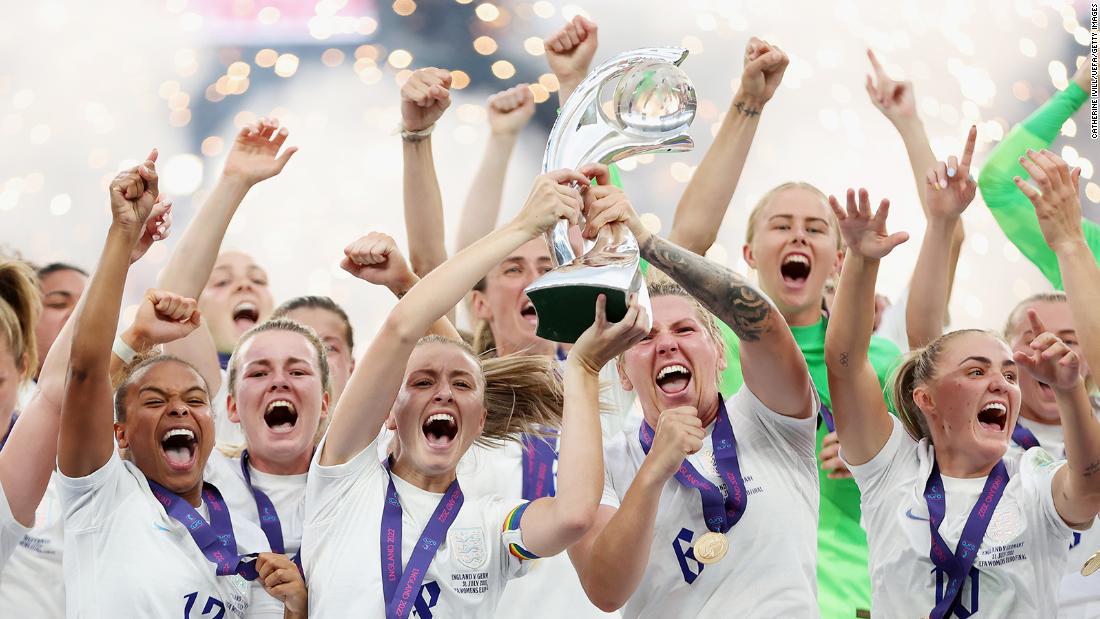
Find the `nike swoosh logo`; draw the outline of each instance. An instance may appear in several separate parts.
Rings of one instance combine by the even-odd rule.
[[[913,514],[910,507],[910,509],[907,509],[906,516],[911,519],[921,521],[929,521],[929,519],[925,517],[920,517]]]

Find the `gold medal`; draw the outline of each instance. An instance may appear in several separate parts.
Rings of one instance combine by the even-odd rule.
[[[1084,564],[1081,569],[1082,576],[1089,576],[1100,569],[1100,550],[1091,556]]]
[[[693,547],[694,555],[695,559],[704,564],[712,564],[721,560],[726,554],[728,550],[728,541],[724,534],[710,531],[708,531],[699,538]]]

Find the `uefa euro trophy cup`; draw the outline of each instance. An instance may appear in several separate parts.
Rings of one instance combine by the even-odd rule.
[[[684,48],[644,48],[623,53],[594,69],[567,100],[550,134],[542,166],[544,172],[562,168],[577,169],[588,163],[610,164],[633,156],[653,152],[689,151],[695,145],[686,132],[696,113],[696,93],[689,79],[678,66],[689,54]],[[621,223],[603,227],[594,241],[586,241],[583,254],[577,258],[568,238],[569,223],[563,218],[546,236],[555,268],[525,289],[538,314],[537,336],[553,341],[572,343],[594,322],[596,296],[605,294],[607,320],[620,321],[627,311],[629,295],[637,292],[639,304],[652,316],[645,282],[640,270],[639,246],[633,234]]]

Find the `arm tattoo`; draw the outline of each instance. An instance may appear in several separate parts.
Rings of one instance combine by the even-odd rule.
[[[761,110],[752,108],[748,106],[741,102],[737,102],[734,106],[739,112],[747,116],[752,117],[760,115]]]
[[[839,357],[841,365],[845,367],[849,366],[849,357],[847,352],[843,352]]]
[[[731,270],[652,234],[641,248],[641,254],[649,262],[672,278],[705,307],[731,328],[742,341],[754,342],[771,329],[777,311],[763,294]]]
[[[1085,477],[1089,477],[1098,472],[1100,472],[1100,461],[1095,461],[1086,466],[1082,474]]]

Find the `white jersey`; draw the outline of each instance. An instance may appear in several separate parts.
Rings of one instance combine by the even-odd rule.
[[[216,566],[204,556],[182,524],[168,516],[151,491],[144,475],[132,462],[120,460],[116,451],[104,466],[86,477],[71,478],[58,474],[58,484],[65,509],[65,581],[67,585],[66,609],[69,617],[182,617],[186,619],[218,616],[239,619],[245,617],[249,603],[249,582],[239,576],[216,576]],[[233,518],[233,529],[240,553],[267,552],[267,542],[259,528],[244,518]],[[205,503],[197,510],[207,518]]]
[[[9,558],[29,529],[18,522],[11,511],[2,483],[0,483],[0,569],[4,568]]]
[[[307,482],[306,514],[302,554],[309,590],[309,614],[312,619],[355,617],[383,617],[385,606],[381,572],[380,545],[381,523],[389,479],[374,442],[345,464],[328,467],[318,464],[324,442],[316,451]],[[493,618],[507,580],[524,574],[528,563],[509,553],[509,544],[522,545],[520,529],[504,527],[508,515],[523,502],[495,497],[469,497],[464,495],[464,502],[444,541],[439,547],[414,598],[414,611],[409,615],[420,619],[443,618]],[[393,479],[402,508],[401,564],[406,566],[415,545],[443,495],[422,490],[393,475]]]
[[[815,448],[816,416],[796,420],[769,410],[745,385],[725,404],[737,443],[738,462],[747,493],[747,506],[741,518],[726,535],[730,547],[725,559],[707,566],[695,560],[691,545],[707,532],[699,491],[682,485],[674,476],[667,481],[660,497],[649,560],[645,574],[624,608],[624,617],[664,618],[669,617],[818,617],[816,594],[816,543],[819,494]],[[606,482],[603,503],[618,509],[645,458],[637,433],[623,433],[605,448]],[[700,473],[727,493],[713,463],[712,424],[708,427],[702,450],[688,459]]]
[[[1058,584],[1066,566],[1067,553],[1073,532],[1056,513],[1051,490],[1051,479],[1064,461],[1057,461],[1041,448],[1033,448],[1020,458],[1006,460],[1010,478],[982,541],[974,566],[978,570],[963,584],[960,606],[974,617],[1056,617]],[[873,614],[885,617],[926,616],[941,598],[948,579],[929,559],[931,540],[929,514],[924,494],[935,452],[927,440],[913,441],[896,417],[891,417],[894,427],[888,442],[874,458],[859,466],[848,465],[860,489],[863,525],[868,534]],[[947,512],[938,531],[950,548],[955,549],[964,526],[986,483],[986,478],[959,479],[943,476]]]
[[[304,509],[306,474],[292,475],[277,475],[260,472],[250,465],[250,477],[255,488],[263,492],[272,502],[278,515],[286,554],[293,558],[300,549],[304,518]],[[244,478],[239,457],[229,458],[215,448],[208,460],[204,476],[218,488],[227,504],[234,519],[246,519],[259,527],[260,521],[255,499]],[[258,578],[251,583],[251,603],[246,617],[281,619],[284,615],[284,604],[265,590]]]
[[[19,542],[7,563],[0,572],[0,609],[4,609],[5,616],[18,617],[34,617],[38,619],[59,619],[65,616],[65,592],[63,568],[64,528],[63,509],[57,478],[58,474],[53,472],[42,500],[36,510],[34,525]]]
[[[239,447],[245,444],[245,439],[243,431],[239,423],[234,422],[229,419],[228,406],[228,371],[221,369],[221,385],[211,401],[211,407],[215,428],[215,446],[231,448]]]
[[[1100,576],[1083,577],[1080,572],[1082,566],[1095,552],[1100,551],[1100,527],[1095,525],[1087,531],[1074,531],[1070,546],[1066,570],[1061,582],[1058,605],[1058,618],[1063,619],[1093,619],[1100,618]],[[1061,425],[1044,424],[1019,417],[1017,423],[1029,429],[1039,442],[1040,446],[1055,458],[1065,459],[1064,437]],[[1011,441],[1006,458],[1018,459],[1025,453],[1023,449]]]

